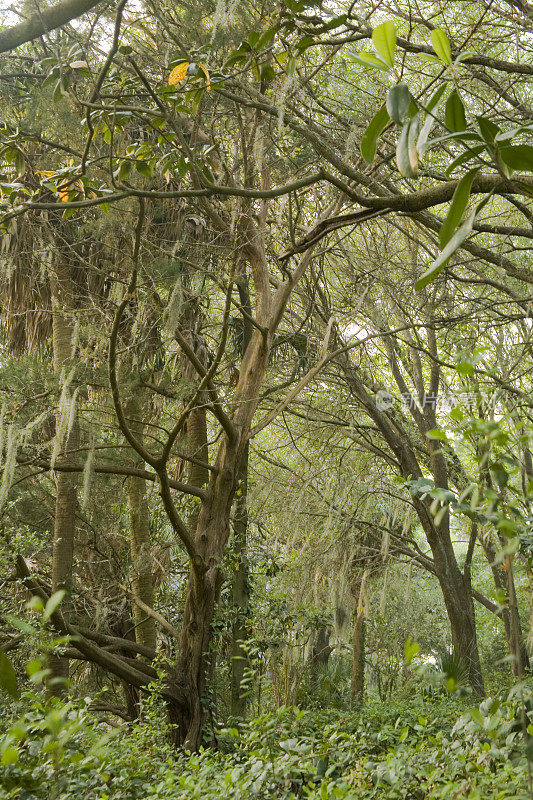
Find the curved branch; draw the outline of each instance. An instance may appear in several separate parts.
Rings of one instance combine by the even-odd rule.
[[[138,477],[152,482],[156,482],[158,476],[154,473],[138,468],[111,464],[109,465],[95,465],[91,470],[98,474],[105,474]],[[185,494],[198,497],[203,500],[206,495],[205,490],[196,486],[171,479],[169,479],[169,487]],[[57,460],[54,464],[53,470],[59,472],[78,473],[84,471],[84,466],[80,464],[64,464]],[[50,470],[50,462],[40,459],[32,460],[18,457],[17,461],[22,466],[38,466],[47,471]]]
[[[41,10],[26,20],[0,33],[0,53],[6,52],[43,35],[79,17],[99,4],[102,0],[63,0],[50,8]]]

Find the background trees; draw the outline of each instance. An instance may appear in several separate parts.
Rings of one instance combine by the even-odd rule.
[[[21,584],[44,600],[62,588],[67,596],[49,615],[54,629],[71,640],[50,660],[49,689],[69,664],[72,691],[108,684],[112,713],[134,718],[148,686],[158,679],[176,743],[198,750],[208,723],[268,702],[312,702],[328,691],[338,705],[363,702],[366,676],[383,700],[411,677],[400,663],[411,617],[424,616],[414,633],[426,661],[436,662],[451,650],[475,695],[485,693],[478,621],[506,641],[514,674],[522,676],[529,664],[523,629],[527,611],[530,500],[530,365],[531,113],[528,106],[530,16],[526,5],[470,2],[420,8],[316,9],[299,1],[281,5],[180,7],[164,4],[96,9],[82,18],[2,57],[2,168],[3,480],[6,615],[22,605]],[[5,647],[16,646],[7,621]]]

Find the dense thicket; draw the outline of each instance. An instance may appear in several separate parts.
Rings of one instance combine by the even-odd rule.
[[[533,726],[530,688],[533,464],[531,452],[532,216],[531,6],[522,2],[308,4],[301,0],[280,3],[102,4],[65,1],[34,16],[21,6],[19,25],[9,16],[0,35],[0,319],[1,595],[0,684],[13,699],[2,714],[5,797],[261,796],[372,797],[527,796]]]

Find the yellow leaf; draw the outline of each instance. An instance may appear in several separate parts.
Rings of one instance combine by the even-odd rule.
[[[201,68],[206,78],[206,88],[209,92],[210,88],[210,78],[209,73],[204,63],[203,62],[199,62],[198,66]]]
[[[182,62],[175,67],[171,72],[169,76],[168,83],[170,85],[174,85],[178,83],[186,76],[189,65],[189,62]]]

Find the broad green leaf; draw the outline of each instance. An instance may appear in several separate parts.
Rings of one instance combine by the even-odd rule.
[[[500,127],[486,117],[480,116],[476,116],[476,121],[482,137],[488,144],[493,144],[496,136],[501,132]]]
[[[280,26],[276,25],[264,32],[256,42],[256,49],[259,50],[261,49],[271,42]]]
[[[446,176],[449,177],[457,167],[469,162],[485,150],[485,145],[478,145],[480,146],[473,147],[469,150],[464,152],[454,159],[451,163],[447,168],[445,172]]]
[[[149,162],[143,160],[135,161],[135,170],[145,177],[150,178],[152,175],[152,169]]]
[[[436,56],[432,54],[422,52],[418,54],[418,58],[429,62],[434,63],[440,64],[441,63],[440,59]]]
[[[432,111],[437,107],[441,99],[447,88],[447,84],[442,84],[433,94],[425,105],[425,109],[428,111]]]
[[[3,749],[1,757],[1,761],[2,765],[7,766],[16,763],[18,759],[19,755],[18,751],[14,746],[8,745]]]
[[[431,32],[431,42],[434,50],[443,63],[444,63],[450,67],[452,62],[451,57],[451,49],[449,40],[445,32],[441,29],[436,29]]]
[[[470,361],[459,361],[456,365],[456,370],[459,374],[464,375],[471,376],[475,374],[475,369],[473,365]]]
[[[36,596],[32,596],[27,604],[27,608],[32,611],[36,613],[41,613],[44,609],[44,603],[41,597]]]
[[[466,117],[463,103],[457,91],[454,89],[447,100],[445,110],[445,120],[446,126],[450,131],[455,132],[465,131],[466,127]]]
[[[414,178],[418,176],[418,155],[416,149],[416,139],[418,131],[418,115],[407,120],[402,129],[396,150],[396,156],[398,168],[403,177]]]
[[[324,26],[323,30],[328,31],[332,30],[340,26],[345,24],[348,18],[348,14],[343,14],[333,18],[327,22]]]
[[[377,52],[391,68],[393,66],[396,46],[397,34],[396,27],[392,21],[387,21],[374,29],[372,33],[372,41]]]
[[[533,146],[525,144],[502,147],[498,152],[501,159],[505,164],[513,170],[528,172],[533,172]]]
[[[475,721],[481,726],[483,727],[484,723],[484,718],[478,709],[477,708],[469,711],[469,714],[472,718]]]
[[[377,56],[371,53],[363,51],[358,54],[353,54],[352,56],[353,60],[361,64],[366,67],[375,67],[388,72],[390,68],[387,63]]]
[[[366,129],[361,140],[360,149],[362,157],[369,163],[373,162],[376,154],[377,146],[377,141],[379,136],[390,120],[390,117],[384,104],[373,117]]]
[[[446,266],[449,259],[471,232],[475,216],[474,212],[463,225],[456,232],[434,262],[415,284],[416,291],[419,291],[433,281],[442,271]]]
[[[0,647],[0,687],[16,700],[19,695],[15,670],[10,660],[2,649]]]
[[[59,590],[53,594],[48,600],[45,607],[43,615],[43,620],[45,621],[49,620],[51,616],[57,608],[63,599],[65,595],[65,590]]]
[[[32,636],[38,633],[37,629],[22,619],[17,618],[10,615],[6,615],[6,619],[9,624],[13,627],[19,630],[23,633]]]
[[[454,62],[456,64],[460,63],[471,57],[475,55],[476,54],[472,51],[465,51],[463,52],[458,54]]]
[[[456,188],[447,213],[439,234],[439,242],[442,249],[445,246],[460,223],[466,209],[470,195],[472,183],[480,168],[476,168],[469,171],[461,178]]]
[[[419,653],[420,649],[420,645],[416,642],[412,642],[411,638],[408,638],[405,644],[404,649],[404,657],[406,664],[410,664],[414,657]]]
[[[529,124],[527,125],[520,126],[504,132],[501,132],[495,136],[495,141],[499,143],[502,142],[507,142],[507,140],[512,140],[514,137],[523,132],[528,131],[528,132],[533,130],[533,125]]]
[[[446,266],[449,259],[471,232],[475,218],[484,205],[489,201],[491,195],[488,195],[478,203],[472,213],[463,224],[455,233],[434,262],[415,284],[416,291],[419,291],[435,279]]]
[[[391,119],[398,124],[402,124],[409,113],[412,97],[408,87],[405,83],[400,82],[388,91],[386,101],[386,109]]]
[[[310,35],[306,35],[296,42],[296,47],[299,52],[302,53],[309,47],[315,43],[315,38]]]
[[[467,141],[475,141],[480,142],[482,140],[479,134],[471,130],[465,130],[444,135],[430,140],[425,149],[427,150],[428,148],[440,143],[450,141],[456,141],[460,142]]]
[[[419,135],[417,142],[417,150],[420,155],[424,152],[424,148],[431,130],[435,122],[435,117],[430,113],[428,113]],[[446,89],[446,84],[442,84],[428,101],[425,107],[428,112],[432,112],[438,105]]]
[[[442,431],[438,429],[434,429],[427,432],[426,435],[427,438],[437,440],[443,441],[447,441],[446,434]]]

